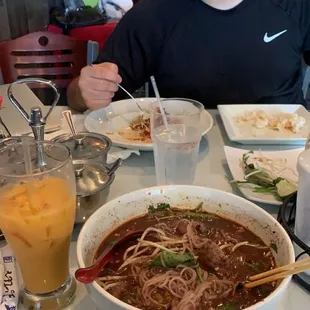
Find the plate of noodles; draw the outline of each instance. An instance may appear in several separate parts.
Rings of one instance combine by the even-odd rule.
[[[143,151],[152,151],[153,149],[150,126],[150,119],[149,114],[141,112],[134,101],[130,99],[123,100],[112,102],[108,107],[93,111],[86,116],[84,123],[85,127],[88,131],[102,134],[110,138],[114,145],[126,148],[142,150]],[[201,116],[203,136],[213,127],[213,119],[209,112],[204,110]],[[148,111],[151,103],[157,99],[155,98],[136,98],[143,110]],[[177,99],[174,104],[178,104]]]
[[[189,310],[263,310],[282,309],[281,304],[290,280],[290,276],[280,281],[261,285],[252,289],[247,289],[239,284],[246,282],[249,277],[286,264],[292,263],[295,259],[293,246],[289,237],[281,225],[269,214],[254,204],[242,198],[223,191],[203,187],[183,185],[179,186],[164,186],[144,189],[121,196],[109,202],[95,212],[83,227],[80,233],[77,244],[77,259],[80,268],[89,267],[104,250],[130,231],[140,231],[141,235],[136,237],[112,251],[109,263],[104,267],[96,280],[87,286],[87,290],[100,309]]]
[[[231,141],[238,142],[242,144],[269,144],[304,145],[306,141],[310,128],[310,115],[304,106],[291,104],[286,105],[272,104],[243,104],[238,105],[219,105],[218,109],[228,136]]]

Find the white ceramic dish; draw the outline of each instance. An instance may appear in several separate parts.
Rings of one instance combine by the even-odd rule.
[[[281,176],[289,178],[297,181],[298,179],[295,174],[297,174],[297,168],[296,170],[297,160],[299,155],[304,149],[298,148],[300,149],[296,149],[284,151],[255,151],[254,154],[262,155],[271,159],[287,158],[287,164],[286,166],[294,170],[285,170]],[[225,146],[224,148],[227,162],[233,178],[235,180],[244,180],[244,174],[240,162],[243,154],[250,150],[246,150]],[[240,192],[248,199],[258,202],[263,203],[274,205],[280,205],[283,203],[277,200],[272,194],[264,193],[257,193],[253,192],[250,188],[239,187]]]
[[[114,145],[126,148],[135,149],[143,151],[152,151],[153,149],[152,143],[145,143],[138,141],[130,141],[121,136],[118,131],[128,127],[131,121],[141,113],[135,102],[131,99],[124,100],[112,102],[108,107],[93,111],[88,114],[84,122],[85,128],[89,131],[99,133],[105,135],[110,138]],[[203,136],[213,127],[213,118],[205,109],[202,114],[202,119]],[[149,110],[149,105],[157,99],[155,98],[136,98],[142,109]],[[182,102],[174,100],[173,104],[178,108],[181,108]]]
[[[224,124],[225,129],[230,140],[236,142],[243,144],[284,144],[301,145],[305,144],[310,128],[310,113],[301,105],[278,105],[274,104],[270,105],[264,104],[249,104],[245,105],[219,105],[218,109]],[[241,116],[247,111],[262,110],[267,113],[295,113],[305,118],[306,120],[306,124],[299,133],[295,133],[288,131],[281,132],[270,129],[258,129],[253,127],[250,123],[241,125],[238,125],[235,119]]]
[[[77,257],[79,267],[85,267],[91,264],[95,252],[103,239],[113,230],[118,226],[132,218],[146,213],[149,205],[161,202],[166,202],[178,207],[193,205],[193,209],[199,202],[204,202],[206,209],[210,212],[225,216],[243,225],[248,228],[262,239],[267,244],[276,243],[278,248],[278,253],[274,254],[278,265],[282,265],[294,262],[294,250],[291,242],[287,234],[280,224],[269,214],[254,204],[244,199],[229,193],[209,188],[192,186],[180,185],[182,186],[167,186],[144,189],[124,195],[107,203],[95,212],[84,225],[78,238],[77,247]],[[126,309],[133,310],[138,309],[119,300],[107,292],[95,282],[86,286],[87,290],[99,309],[120,310]],[[262,301],[252,306],[247,308],[247,310],[269,310],[282,309],[281,302],[290,281],[289,277],[284,279],[272,294]]]

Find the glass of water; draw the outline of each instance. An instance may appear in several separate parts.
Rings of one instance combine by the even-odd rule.
[[[178,98],[162,99],[162,104],[167,118],[168,128],[165,127],[162,116],[159,109],[159,105],[157,101],[151,104],[151,134],[154,150],[154,155],[157,183],[158,185],[181,184],[187,184],[189,185],[194,183],[196,167],[198,159],[199,146],[202,134],[201,121],[201,114],[204,108],[202,104],[194,100]]]

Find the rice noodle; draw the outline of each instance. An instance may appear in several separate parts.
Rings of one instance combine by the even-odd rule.
[[[122,272],[126,266],[130,272],[128,276],[109,276],[98,278],[102,283],[104,289],[108,290],[121,284],[123,280],[131,279],[140,285],[139,290],[139,301],[129,295],[128,302],[142,307],[146,305],[150,307],[154,306],[162,308],[168,308],[174,310],[195,310],[199,309],[202,302],[206,305],[206,309],[212,309],[212,301],[229,296],[229,294],[234,294],[235,283],[224,278],[225,274],[219,272],[215,274],[209,273],[200,267],[198,262],[193,266],[188,266],[185,262],[172,269],[167,267],[168,263],[161,254],[161,251],[180,254],[189,253],[196,259],[197,250],[201,250],[205,245],[210,243],[210,239],[202,234],[201,223],[195,220],[183,219],[175,220],[169,221],[169,226],[165,223],[157,223],[154,227],[150,227],[145,230],[140,239],[136,239],[138,243],[127,248],[123,255],[123,262],[118,271]],[[241,246],[248,246],[260,249],[266,249],[270,247],[252,244],[247,241],[240,242],[223,231],[212,228],[216,239],[213,243],[218,245],[221,250],[228,248],[233,252]],[[175,236],[175,229],[179,229],[179,225],[183,225],[185,232],[181,235]],[[156,259],[161,262],[159,267],[150,267],[150,263]],[[265,256],[272,254],[270,250]],[[166,300],[163,296],[170,296]]]
[[[213,293],[211,295],[210,290],[215,284],[218,285],[219,293],[219,295],[224,296],[228,294],[233,290],[234,286],[232,281],[222,280],[213,280],[212,282],[208,282],[200,284],[196,289],[195,291],[188,291],[183,297],[180,301],[177,307],[178,310],[196,309],[195,308],[197,304],[203,295],[206,300],[211,300],[217,298],[218,294]]]
[[[232,237],[228,234],[226,233],[222,230],[220,230],[220,232],[226,241],[228,241],[234,244],[237,244],[239,241],[236,239]]]
[[[135,262],[142,261],[150,258],[150,256],[148,255],[144,256],[143,256],[132,258],[127,259],[119,268],[118,270],[120,270],[124,268],[126,266]]]
[[[232,253],[233,252],[238,248],[242,246],[246,245],[249,243],[246,241],[242,242],[237,243],[232,249]]]
[[[176,253],[176,252],[172,250],[160,245],[160,244],[154,242],[138,239],[139,243],[140,244],[144,244],[158,248],[166,251],[172,253]]]
[[[226,248],[234,246],[232,245],[234,244],[227,243],[220,246],[221,251],[222,250]]]
[[[108,290],[120,284],[118,283],[111,283],[109,284],[108,284],[102,287],[106,290]]]
[[[245,246],[254,247],[258,249],[267,249],[270,247],[257,245],[253,244],[248,243],[250,242],[244,241],[242,242],[240,242],[235,245],[232,249],[232,253],[233,252],[238,248],[242,246]]]
[[[156,232],[160,235],[164,235],[165,237],[166,233],[164,231],[153,227],[150,227],[146,229],[142,235],[140,239],[140,241],[144,240],[144,239],[149,232]],[[140,246],[140,243],[142,242],[139,242],[134,251],[134,255],[135,254],[137,253]]]
[[[148,251],[148,248],[145,248],[143,249],[135,254],[134,253],[131,257],[130,255],[130,258],[134,258]],[[125,251],[123,258],[124,262],[127,258],[128,252],[126,253]],[[137,245],[133,246],[135,248],[136,246]]]
[[[246,246],[252,247],[256,247],[255,248],[263,250],[264,249],[269,249],[269,247],[267,246],[262,246],[254,244],[252,244],[248,243]]]

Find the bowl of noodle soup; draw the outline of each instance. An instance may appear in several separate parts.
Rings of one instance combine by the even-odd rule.
[[[244,281],[247,277],[276,267],[294,262],[295,258],[292,244],[287,234],[280,224],[269,214],[254,204],[238,196],[218,190],[195,186],[179,185],[181,186],[164,186],[144,189],[124,195],[105,204],[90,217],[81,230],[77,244],[77,252],[78,264],[80,268],[91,265],[107,244],[116,240],[122,234],[135,229],[143,229],[144,233],[141,237],[115,253],[114,261],[105,268],[96,282],[86,285],[87,290],[99,309],[142,309],[199,310],[204,309],[215,310],[234,309],[260,310],[282,309],[281,305],[291,278],[287,277],[281,281],[247,291],[237,291],[237,283]]]

